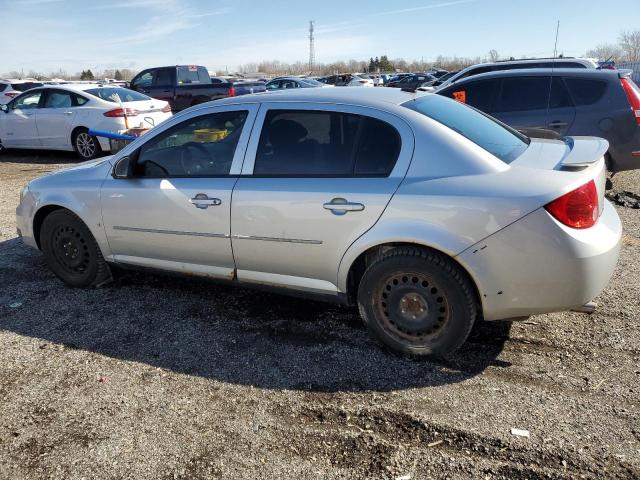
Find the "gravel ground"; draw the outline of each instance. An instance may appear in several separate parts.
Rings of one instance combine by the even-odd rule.
[[[73,161],[67,154],[11,152],[0,157],[0,478],[120,479],[269,478],[640,478],[640,210],[617,207],[626,229],[620,263],[595,315],[563,313],[532,317],[529,321],[512,325],[499,322],[478,325],[456,359],[446,364],[404,359],[385,352],[368,338],[355,309],[210,284],[202,281],[126,273],[106,288],[87,290],[66,289],[48,270],[40,254],[23,246],[15,235],[14,212],[20,189],[30,178]],[[613,188],[640,193],[640,171],[616,175]],[[530,430],[530,439],[511,435],[511,427]]]

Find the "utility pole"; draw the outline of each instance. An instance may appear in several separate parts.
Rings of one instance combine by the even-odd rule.
[[[314,21],[310,21],[309,24],[309,71],[313,71],[314,66],[315,62],[315,56],[314,33]]]

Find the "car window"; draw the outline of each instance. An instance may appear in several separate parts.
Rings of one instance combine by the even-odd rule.
[[[188,66],[179,66],[177,69],[177,77],[179,85],[188,84],[212,84],[211,79],[206,69],[202,67],[199,67],[190,65]]]
[[[558,108],[562,108],[573,107],[573,103],[566,87],[562,78],[558,77],[553,77],[549,101],[549,108],[553,109]]]
[[[599,80],[588,79],[584,78],[566,77],[565,81],[576,106],[582,106],[595,104],[597,102],[603,97],[606,89],[606,82]]]
[[[400,137],[395,128],[379,120],[363,116],[338,112],[299,110],[272,110],[266,116],[260,139],[254,167],[254,175],[292,176],[341,176],[364,175],[369,176],[388,175],[395,164],[400,148]]]
[[[266,89],[269,90],[277,90],[279,87],[280,81],[271,81],[266,84]]]
[[[133,85],[138,88],[146,88],[151,86],[153,82],[155,75],[155,71],[151,70],[151,71],[146,72],[141,75],[132,82],[132,86]]]
[[[168,177],[194,177],[223,176],[229,174],[238,141],[248,115],[248,111],[232,111],[203,115],[185,121],[165,131],[146,143],[140,148],[134,168],[134,176],[159,178]]]
[[[169,86],[173,85],[173,70],[175,69],[169,68],[162,68],[158,69],[153,83],[154,86]]]
[[[100,87],[98,88],[85,90],[85,92],[103,100],[116,103],[117,102],[116,95],[124,102],[143,101],[152,100],[152,98],[141,93],[128,89],[120,87]]]
[[[485,112],[490,113],[492,110],[492,106],[500,84],[500,80],[495,79],[493,80],[482,80],[469,82],[461,85],[450,87],[439,93],[454,99],[462,103],[465,103]]]
[[[290,80],[284,80],[282,81],[281,82],[281,88],[284,89],[291,89],[298,88],[299,86],[296,81]]]
[[[503,79],[501,92],[496,102],[494,112],[509,112],[547,109],[548,106],[550,82],[549,77],[514,77]]]
[[[7,84],[0,83],[0,92],[2,92],[7,88]]]
[[[21,95],[13,102],[12,108],[15,109],[25,110],[38,108],[38,105],[40,101],[43,92],[44,91],[40,90],[35,92]]]
[[[90,100],[85,97],[78,94],[73,94],[74,99],[76,107],[77,106],[81,106],[87,103]]]
[[[42,87],[43,85],[42,83],[36,82],[23,82],[21,83],[16,83],[12,84],[13,91],[14,90],[23,92],[33,88]]]
[[[68,108],[73,106],[73,98],[71,92],[63,91],[59,91],[53,90],[48,92],[44,105],[44,108]]]
[[[403,106],[416,111],[448,127],[476,144],[506,163],[510,163],[522,154],[528,146],[529,141],[525,136],[478,111],[439,95],[429,95],[404,103]]]

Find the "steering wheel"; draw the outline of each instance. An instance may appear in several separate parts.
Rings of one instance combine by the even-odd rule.
[[[201,144],[192,141],[181,145],[180,163],[183,170],[187,175],[196,175],[203,174],[209,171],[216,162],[216,158]],[[197,155],[195,159],[190,149],[199,151],[200,155]]]

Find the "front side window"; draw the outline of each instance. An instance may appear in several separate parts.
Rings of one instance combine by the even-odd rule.
[[[473,81],[462,85],[450,87],[441,92],[441,94],[458,101],[472,106],[487,113],[491,112],[493,103],[499,86],[499,80],[481,80],[479,81]]]
[[[144,73],[135,79],[132,83],[134,87],[139,88],[147,88],[151,86],[154,80],[155,74],[154,76],[155,71],[149,71]]]
[[[38,107],[43,92],[44,91],[40,90],[35,92],[21,95],[22,96],[17,97],[13,104],[13,109],[18,109],[23,110],[39,108]]]
[[[529,142],[528,138],[514,130],[496,121],[490,117],[472,108],[438,95],[429,95],[404,103],[403,106],[418,112],[444,125],[468,139],[506,163],[510,163],[522,154],[528,146]]]
[[[158,135],[140,148],[134,168],[134,176],[158,178],[171,177],[194,177],[223,176],[229,174],[238,142],[245,122],[248,115],[248,111],[232,111],[207,114],[187,120]]]
[[[400,136],[396,129],[383,121],[369,117],[338,112],[302,110],[272,110],[266,115],[254,167],[254,175],[281,176],[386,176],[391,172],[399,155],[401,143]]]

